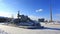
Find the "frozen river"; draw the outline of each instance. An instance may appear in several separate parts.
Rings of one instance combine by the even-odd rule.
[[[60,25],[58,24],[59,25],[55,24],[48,24],[42,23],[41,22],[42,26],[46,27],[43,29],[26,29],[15,27],[5,25],[1,25],[0,23],[0,33],[3,34],[60,34]]]

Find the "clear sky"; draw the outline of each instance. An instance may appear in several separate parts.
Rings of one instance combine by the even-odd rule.
[[[31,18],[37,19],[38,18],[44,18],[49,20],[50,18],[50,5],[51,3],[53,14],[53,20],[59,20],[60,18],[60,0],[0,0],[0,16],[11,17],[11,15],[14,15],[15,18],[17,16],[17,12],[20,11],[20,14],[23,14],[29,16]]]

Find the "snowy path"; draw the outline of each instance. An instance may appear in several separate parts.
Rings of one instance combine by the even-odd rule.
[[[55,30],[51,29],[47,28],[49,29],[26,29],[15,27],[3,25],[0,25],[0,30],[4,30],[3,31],[7,33],[5,34],[60,34],[60,30],[56,30],[54,29]],[[53,28],[60,28],[60,25],[52,25],[46,24],[42,24],[43,26]]]

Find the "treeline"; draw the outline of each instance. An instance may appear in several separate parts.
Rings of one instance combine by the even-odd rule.
[[[11,21],[11,18],[5,17],[0,17],[0,23],[3,22],[7,22]]]

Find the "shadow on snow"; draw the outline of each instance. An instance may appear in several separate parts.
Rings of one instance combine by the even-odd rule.
[[[38,27],[36,28],[27,28],[29,29],[33,29],[31,30],[38,29],[43,30],[47,29],[52,30],[60,30],[60,28],[56,28],[46,27]]]

